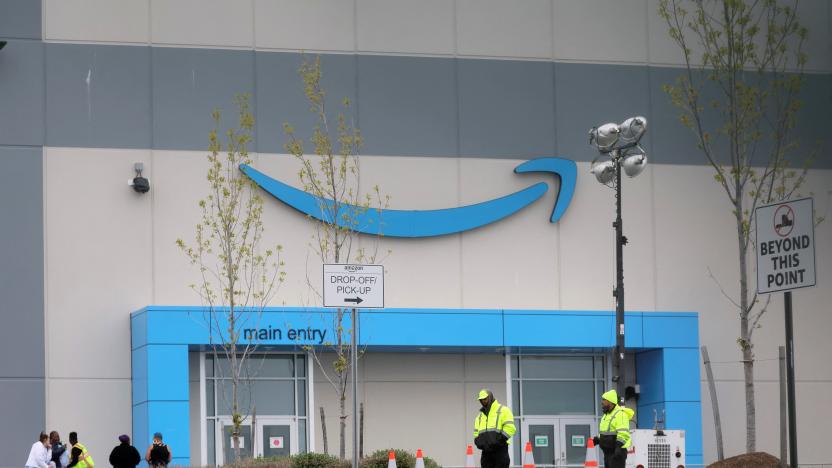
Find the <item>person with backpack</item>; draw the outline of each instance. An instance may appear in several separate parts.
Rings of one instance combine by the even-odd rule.
[[[156,432],[153,437],[153,442],[147,449],[145,458],[150,467],[167,467],[172,459],[172,454],[168,446],[163,443],[163,437],[160,432]]]

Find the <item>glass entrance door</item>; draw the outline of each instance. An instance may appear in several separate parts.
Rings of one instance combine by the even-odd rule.
[[[587,441],[591,436],[593,429],[596,425],[594,417],[527,417],[523,419],[521,448],[525,448],[526,442],[530,442],[536,466],[561,467],[583,467],[586,459],[587,447]],[[514,465],[522,465],[523,459],[514,461]],[[524,449],[520,449],[522,454]]]
[[[557,460],[558,449],[556,441],[558,424],[556,418],[525,418],[523,422],[522,434],[523,438],[521,447],[523,447],[521,454],[525,453],[526,442],[530,442],[534,458],[535,466],[557,466]],[[519,460],[514,463],[521,466],[525,460]]]
[[[222,418],[218,420],[219,429],[216,433],[219,440],[216,440],[217,454],[217,460],[219,465],[236,460],[233,442],[233,425],[230,418]],[[250,424],[243,424],[240,429],[239,444],[240,458],[250,458],[252,455],[252,429]]]
[[[243,425],[239,439],[241,457],[272,457],[287,456],[298,453],[297,433],[298,427],[296,419],[291,417],[258,417],[253,430],[250,421]],[[230,418],[218,418],[217,440],[214,442],[217,449],[217,465],[233,462],[236,458],[234,453],[232,433],[233,426]]]
[[[561,418],[559,422],[562,439],[561,465],[568,467],[583,467],[586,460],[587,448],[587,441],[591,437],[594,419],[581,418],[569,419]],[[596,456],[599,450],[596,448]]]
[[[259,418],[257,421],[257,438],[262,449],[260,454],[264,457],[270,457],[287,456],[297,453],[297,425],[294,418],[273,418]]]

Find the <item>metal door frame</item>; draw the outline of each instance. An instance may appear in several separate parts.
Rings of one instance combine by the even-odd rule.
[[[558,417],[558,436],[560,440],[561,456],[558,458],[559,462],[558,466],[571,467],[584,467],[584,461],[582,461],[578,464],[568,465],[566,459],[566,448],[568,445],[566,439],[566,434],[565,425],[588,425],[590,429],[590,438],[594,432],[597,433],[597,423],[598,419],[594,416],[589,415],[585,416],[576,416],[566,416]]]
[[[215,419],[215,461],[217,466],[221,466],[226,464],[223,441],[225,436],[224,426],[232,426],[232,418],[229,416],[217,416]],[[256,448],[255,439],[255,431],[252,427],[251,434],[251,442]],[[241,426],[251,428],[251,420],[246,420]],[[253,450],[251,455],[255,457],[257,456]]]
[[[558,452],[561,437],[558,432],[560,428],[559,420],[559,416],[524,416],[522,422],[521,455],[521,459],[517,464],[521,466],[523,462],[522,458],[525,452],[526,443],[530,442],[529,437],[529,425],[551,425],[553,428],[553,439],[550,443],[554,445],[553,450],[555,457],[556,464],[559,461]],[[535,460],[535,466],[546,467],[559,466],[557,465],[548,465],[542,464]]]
[[[290,429],[290,455],[298,454],[298,429],[297,418],[293,416],[261,416],[256,419],[255,425],[252,429],[251,434],[251,443],[253,446],[252,457],[262,457],[265,449],[262,445],[263,437],[263,425],[287,425]],[[215,459],[218,466],[225,465],[223,445],[225,433],[224,432],[224,426],[230,426],[232,421],[230,416],[218,416],[215,423],[217,426],[215,430]],[[241,426],[253,427],[250,419],[247,419]]]
[[[257,447],[259,447],[258,453],[254,455],[262,457],[264,452],[263,439],[263,425],[289,425],[290,442],[289,451],[290,455],[294,455],[298,453],[298,426],[297,417],[293,416],[258,416],[256,422],[255,434],[252,434],[258,442]]]

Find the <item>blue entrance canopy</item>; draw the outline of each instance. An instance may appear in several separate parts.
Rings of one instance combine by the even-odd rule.
[[[467,309],[375,309],[360,312],[358,344],[368,351],[555,353],[570,351],[592,352],[607,351],[615,346],[615,315],[610,311]],[[209,349],[220,341],[209,332],[227,329],[227,311],[200,307],[149,306],[131,314],[133,433],[137,447],[149,445],[153,433],[159,431],[173,448],[175,464],[190,465],[188,351]],[[636,414],[666,413],[666,427],[686,430],[687,463],[702,464],[702,446],[698,314],[687,312],[626,312],[626,348],[635,353],[637,376],[641,391]],[[256,343],[265,349],[300,350],[307,346],[323,346],[334,341],[335,323],[333,309],[281,307],[264,309],[261,314],[250,310],[242,312],[243,343]],[[638,418],[639,428],[651,428],[651,417]],[[351,320],[348,312],[344,321],[348,333]]]

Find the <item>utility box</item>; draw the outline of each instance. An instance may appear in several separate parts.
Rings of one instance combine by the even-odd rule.
[[[685,468],[685,430],[671,430],[637,429],[631,431],[632,444],[629,450],[627,460],[627,468]]]

